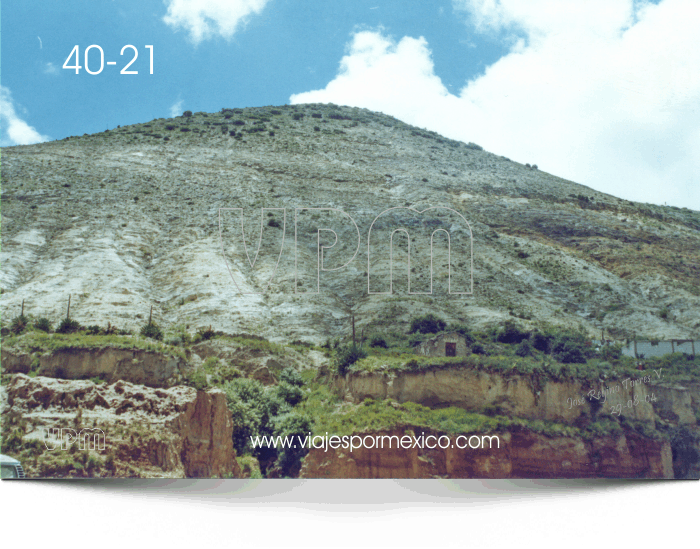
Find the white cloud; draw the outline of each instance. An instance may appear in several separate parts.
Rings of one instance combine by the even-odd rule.
[[[183,113],[183,109],[184,101],[181,99],[176,102],[170,107],[170,117],[175,117],[179,116]]]
[[[291,103],[330,102],[374,109],[459,140],[477,142],[488,150],[522,162],[537,163],[541,169],[624,198],[700,209],[700,153],[700,34],[696,30],[700,7],[695,0],[663,0],[659,5],[631,0],[592,0],[588,1],[536,0],[526,3],[516,0],[455,0],[455,4],[467,9],[476,28],[500,33],[513,44],[509,53],[487,68],[484,74],[467,83],[458,94],[450,94],[434,71],[429,46],[423,38],[404,37],[397,43],[377,32],[357,32],[340,64],[338,75],[323,89],[291,96]]]
[[[60,70],[57,66],[50,62],[46,62],[44,66],[43,72],[46,74],[57,75],[60,73]]]
[[[29,125],[17,115],[10,90],[4,86],[0,86],[0,146],[4,147],[18,145],[24,145],[37,143],[49,140],[49,137],[42,135]]]
[[[215,35],[219,35],[227,39],[231,38],[241,25],[245,24],[249,17],[260,13],[269,0],[164,0],[168,7],[167,15],[162,20],[167,24],[176,29],[184,28],[190,35],[191,40],[196,44]]]

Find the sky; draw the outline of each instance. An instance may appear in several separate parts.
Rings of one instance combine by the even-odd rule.
[[[477,143],[489,151],[625,199],[700,210],[700,4],[695,0],[354,0],[350,2],[307,0],[7,0],[3,1],[0,64],[0,146],[37,143],[180,114],[185,110],[215,112],[222,108],[324,102],[368,108],[458,140]],[[91,44],[103,48],[105,65],[99,75],[86,72],[84,52]],[[95,47],[88,52],[88,68],[94,73],[100,70],[100,50]],[[76,55],[66,61],[77,44],[80,71],[62,66],[75,65]],[[134,47],[139,55],[127,69],[139,74],[120,74],[134,56]],[[153,75],[146,45],[153,46]]]

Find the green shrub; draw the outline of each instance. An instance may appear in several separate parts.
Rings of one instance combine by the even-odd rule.
[[[199,336],[200,340],[202,341],[206,341],[212,339],[216,337],[216,333],[209,325],[209,327],[201,329],[198,330],[196,335]]]
[[[188,118],[193,116],[193,115],[192,111],[187,110],[183,112],[182,116],[184,117],[188,117]]]
[[[260,465],[257,459],[252,456],[248,455],[242,456],[237,456],[236,460],[240,468],[244,478],[257,479],[261,479],[262,475],[260,469]]]
[[[25,315],[21,314],[12,319],[10,330],[13,334],[18,335],[22,333],[26,328],[29,322],[29,320]]]
[[[17,453],[22,448],[23,442],[23,437],[24,433],[21,428],[16,428],[11,431],[9,435],[3,436],[2,445],[2,451],[9,453]]]
[[[292,437],[296,443],[300,436],[303,441],[313,429],[313,421],[309,416],[295,413],[289,413],[276,418],[274,422],[274,436],[288,437]],[[301,460],[308,452],[308,448],[298,443],[291,447],[282,449],[277,460],[275,465],[279,468],[282,476],[297,476],[301,464]]]
[[[211,380],[212,384],[217,385],[222,385],[236,379],[243,377],[243,373],[235,366],[224,366],[216,369],[212,374]]]
[[[93,455],[89,455],[89,456],[85,465],[87,470],[91,472],[91,471],[98,470],[103,466],[103,461],[97,456]]]
[[[206,358],[203,364],[204,369],[208,371],[220,365],[220,361],[217,357],[213,356],[211,356]]]
[[[49,319],[44,317],[42,317],[35,320],[34,327],[38,330],[48,333],[50,333],[52,329],[51,323]]]
[[[549,336],[551,335],[540,332],[535,332],[532,336],[532,343],[534,348],[546,354],[549,354],[551,350],[551,343],[554,338]]]
[[[280,228],[281,226],[280,222],[275,219],[270,219],[267,224],[270,227]]]
[[[304,393],[301,387],[282,381],[281,380],[276,387],[277,396],[291,407],[293,407],[300,403],[304,398]]]
[[[280,382],[287,383],[290,385],[298,387],[302,387],[304,383],[301,375],[295,368],[291,367],[287,367],[280,373],[279,380]]]
[[[530,332],[524,329],[523,329],[514,322],[510,321],[506,321],[502,329],[497,335],[496,339],[498,342],[510,344],[518,344],[530,337]]]
[[[203,391],[207,389],[209,385],[207,379],[206,373],[201,369],[195,369],[185,374],[184,384],[187,386],[192,387],[199,391]]]
[[[140,333],[142,336],[150,338],[158,341],[162,340],[163,336],[162,331],[159,326],[152,322],[149,322],[141,328]]]
[[[487,355],[488,353],[484,346],[480,344],[474,344],[471,349],[471,352],[476,355]]]
[[[515,351],[516,355],[521,357],[532,356],[532,347],[528,339],[523,339],[517,347]]]
[[[561,334],[561,335],[554,340],[552,347],[552,356],[561,363],[568,364],[576,363],[583,364],[587,362],[587,351],[584,338],[579,335],[571,333]]]
[[[247,378],[240,378],[231,381],[225,385],[223,389],[226,395],[228,408],[231,412],[233,421],[233,445],[238,454],[254,454],[259,460],[261,465],[275,459],[277,455],[277,449],[264,447],[253,448],[250,437],[263,436],[272,436],[274,427],[272,421],[275,416],[289,412],[291,408],[287,404],[280,400],[274,391],[266,390],[259,381]]]
[[[75,333],[75,332],[79,331],[82,327],[78,321],[68,318],[64,318],[59,324],[56,329],[56,333],[63,334]]]
[[[435,333],[443,331],[446,327],[446,323],[431,313],[414,318],[411,323],[410,333],[412,334],[418,332],[422,334]]]
[[[85,332],[88,335],[97,335],[101,333],[101,328],[97,325],[93,325],[86,327]]]
[[[611,345],[606,345],[601,348],[600,355],[601,358],[606,361],[616,361],[622,359],[622,346],[619,344],[615,344]]]
[[[384,338],[378,335],[377,335],[370,337],[370,347],[375,347],[384,348],[386,349],[388,347],[386,342]]]
[[[354,343],[342,347],[337,350],[334,362],[335,367],[340,375],[345,375],[352,365],[359,360],[366,357],[367,355],[366,351]]]

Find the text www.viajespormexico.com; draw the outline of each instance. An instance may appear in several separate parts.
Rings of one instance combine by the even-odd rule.
[[[437,436],[421,434],[420,436],[408,435],[399,436],[395,435],[345,435],[341,436],[331,435],[312,435],[270,436],[251,436],[250,438],[253,448],[299,449],[303,448],[328,450],[341,448],[351,450],[363,448],[372,449],[376,448],[383,449],[399,448],[404,449],[433,449],[437,448],[444,449],[450,448],[467,449],[500,448],[500,440],[498,436],[494,435],[471,436],[459,435],[454,440],[446,435]]]

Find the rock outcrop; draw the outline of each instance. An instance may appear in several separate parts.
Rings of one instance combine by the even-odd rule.
[[[98,377],[110,383],[122,380],[151,387],[167,387],[174,384],[174,376],[184,368],[185,362],[181,359],[160,353],[136,349],[105,348],[70,348],[58,349],[39,356],[38,375],[63,379],[81,379]],[[12,373],[28,373],[33,359],[29,354],[18,354],[2,349],[2,364],[4,371]]]
[[[231,414],[227,408],[225,395],[221,391],[213,390],[206,392],[198,392],[196,399],[189,401],[182,413],[167,422],[166,426],[180,436],[182,440],[181,458],[186,477],[205,478],[238,472],[232,440],[233,425]]]
[[[241,476],[232,442],[233,424],[224,393],[215,389],[205,392],[181,386],[164,389],[155,389],[120,380],[112,384],[97,384],[87,380],[64,380],[15,374],[4,388],[4,414],[18,414],[30,428],[23,439],[44,442],[48,429],[72,429],[78,431],[84,428],[99,429],[104,433],[106,444],[102,454],[113,454],[117,462],[124,462],[126,469],[121,472],[128,476],[138,475],[148,477],[200,477]]]
[[[436,449],[360,448],[350,452],[346,449],[312,449],[306,457],[300,474],[301,478],[667,478],[674,478],[672,451],[668,441],[649,439],[630,431],[618,437],[605,436],[589,441],[578,438],[562,437],[552,438],[528,431],[509,433],[492,433],[500,435],[500,448],[459,449],[455,448]],[[403,436],[414,431],[395,430],[362,434],[374,436]],[[443,434],[416,427],[416,435],[422,433],[438,436]]]
[[[454,406],[477,412],[490,408],[506,415],[572,424],[581,416],[591,417],[598,409],[609,414],[612,408],[620,405],[620,417],[633,420],[652,421],[659,417],[678,423],[696,424],[692,396],[698,387],[687,388],[677,384],[664,384],[650,378],[634,385],[632,381],[616,380],[589,382],[578,380],[566,380],[558,381],[535,375],[504,375],[462,366],[435,367],[416,372],[353,372],[335,379],[334,384],[336,391],[348,400],[360,402],[366,398],[381,399],[387,398],[401,402],[414,402],[430,407]],[[591,390],[596,397],[588,397]]]

